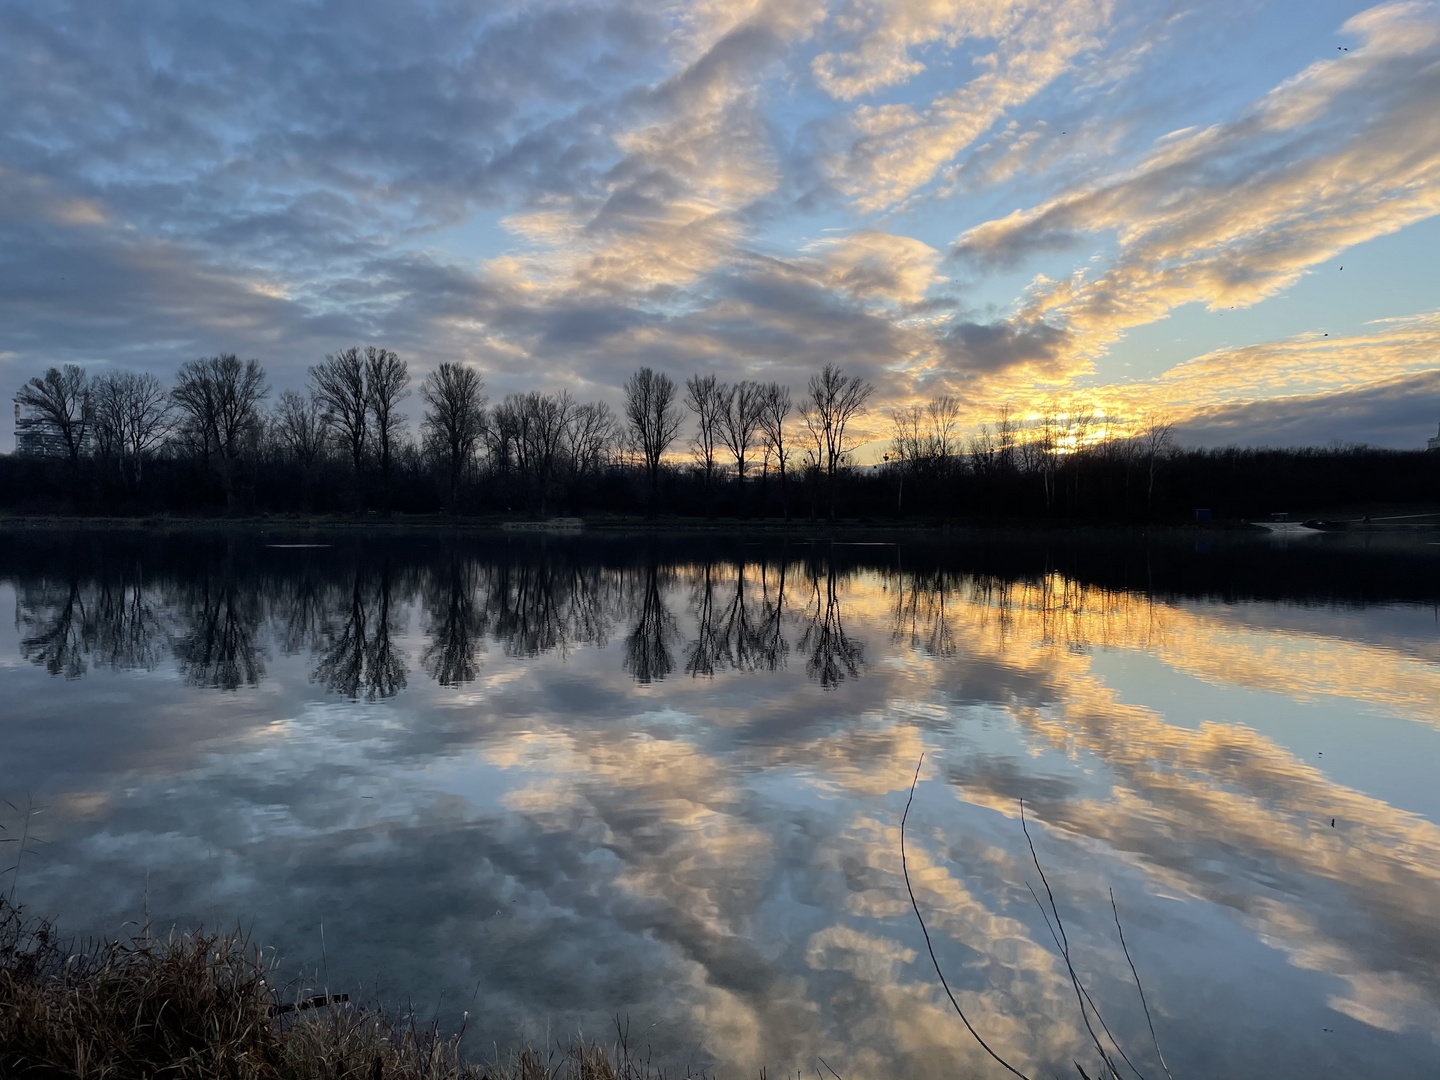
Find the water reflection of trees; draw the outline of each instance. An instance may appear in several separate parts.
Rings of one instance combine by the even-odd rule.
[[[400,643],[406,606],[417,601],[424,641],[418,659],[420,669],[442,686],[457,687],[477,678],[484,641],[494,639],[508,656],[531,657],[586,645],[605,646],[617,621],[627,620],[622,667],[642,685],[666,678],[680,668],[694,675],[782,669],[797,645],[807,653],[806,672],[828,687],[859,673],[861,648],[849,639],[841,616],[840,577],[819,562],[806,569],[812,600],[792,607],[794,564],[713,560],[681,570],[657,558],[620,568],[559,557],[480,559],[451,550],[430,566],[396,568],[388,558],[308,559],[263,571],[227,556],[178,570],[157,584],[119,572],[40,579],[17,588],[22,655],[54,674],[79,678],[93,665],[152,668],[171,656],[188,685],[228,690],[258,685],[266,673],[266,643],[283,655],[314,654],[311,679],[329,692],[354,699],[377,700],[393,696],[406,686],[409,662]],[[683,636],[673,608],[677,590],[688,585],[694,637]]]
[[[892,641],[932,656],[949,657],[955,655],[956,647],[951,605],[956,602],[954,582],[950,575],[941,572],[900,574],[896,583],[896,598],[892,613]]]
[[[811,596],[807,608],[808,623],[800,640],[800,648],[806,653],[806,670],[809,677],[827,689],[835,688],[847,678],[857,678],[863,664],[863,645],[849,636],[845,629],[836,568],[832,562],[823,566],[813,565],[810,571]]]
[[[405,687],[407,672],[405,660],[394,640],[399,632],[396,601],[392,595],[392,571],[387,561],[374,569],[361,565],[355,569],[349,593],[340,611],[329,614],[322,627],[320,656],[311,677],[332,692],[354,699],[363,698],[370,701],[392,697]]]
[[[327,623],[327,611],[333,606],[337,591],[308,565],[295,573],[277,582],[267,591],[272,597],[270,605],[273,626],[279,648],[285,655],[294,655],[315,647]]]
[[[718,670],[774,671],[784,666],[790,647],[784,633],[785,611],[785,566],[755,568],[739,562],[729,564],[706,562],[696,571],[691,591],[691,608],[696,618],[696,635],[687,646],[685,671],[693,676],[713,676]]]
[[[95,667],[153,669],[171,658],[190,685],[231,690],[262,682],[270,648],[283,655],[312,654],[311,677],[330,693],[367,701],[392,697],[404,688],[412,665],[446,688],[473,682],[486,641],[494,641],[508,657],[566,656],[582,645],[604,646],[623,620],[622,667],[645,685],[683,672],[695,677],[780,670],[798,652],[807,677],[828,689],[864,674],[865,648],[852,632],[850,610],[874,594],[851,588],[855,568],[826,551],[800,560],[711,556],[687,565],[663,550],[607,563],[561,545],[496,550],[375,548],[357,544],[350,551],[260,560],[231,544],[158,572],[128,557],[16,582],[21,655],[55,675],[77,678]],[[891,640],[898,646],[945,659],[973,647],[1004,650],[1017,642],[1082,651],[1095,645],[1164,646],[1168,608],[1140,594],[1098,587],[1054,572],[1023,578],[968,573],[933,565],[877,573],[888,595]],[[413,608],[422,638],[416,657],[408,657],[402,637]]]
[[[25,614],[16,617],[21,627],[21,655],[33,663],[44,667],[49,674],[77,678],[85,673],[87,650],[84,637],[85,603],[78,583],[72,579],[60,584],[43,583],[21,592],[16,606]]]
[[[484,604],[494,635],[503,645],[506,655],[528,657],[557,650],[564,656],[573,647],[584,644],[604,645],[608,638],[616,600],[610,585],[610,575],[600,567],[544,557],[530,560],[506,560],[491,565],[485,577]]]
[[[21,631],[20,649],[22,657],[44,668],[51,674],[78,679],[93,662],[115,670],[136,669],[152,670],[165,656],[164,621],[158,595],[139,580],[118,574],[115,579],[82,581],[74,572],[59,580],[43,580],[17,588],[17,623]]]
[[[183,678],[192,686],[229,690],[258,685],[265,669],[257,638],[263,612],[259,592],[242,585],[227,567],[186,583],[175,598],[174,609],[179,613],[178,628],[173,638],[172,649]]]
[[[656,561],[652,560],[630,575],[627,583],[632,613],[630,627],[625,640],[624,669],[642,686],[664,678],[674,671],[674,658],[671,645],[678,636],[678,627],[664,600],[665,584],[669,574],[663,571]]]
[[[475,605],[480,586],[478,568],[475,562],[451,556],[444,567],[428,576],[424,601],[427,643],[421,657],[421,668],[441,686],[456,687],[473,681],[479,672],[478,657],[487,625],[487,607]]]
[[[729,636],[720,634],[715,612],[713,566],[707,562],[699,571],[693,591],[692,601],[697,617],[697,636],[686,648],[686,670],[692,677],[700,675],[713,676],[717,662],[723,666],[733,665],[733,654],[729,648]]]
[[[1013,579],[939,571],[924,571],[893,574],[889,584],[895,598],[891,609],[892,641],[936,657],[954,656],[961,633],[1003,651],[1016,642],[1083,652],[1095,646],[1149,649],[1165,643],[1169,606],[1157,605],[1146,595],[1094,586],[1054,572],[1029,579]]]

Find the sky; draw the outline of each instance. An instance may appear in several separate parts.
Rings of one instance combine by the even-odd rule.
[[[1422,446],[1440,423],[1440,14],[1436,3],[1173,3],[1166,0],[740,0],[569,3],[361,0],[210,5],[160,0],[0,0],[0,379],[8,393],[55,363],[152,371],[167,379],[184,360],[228,351],[261,360],[276,391],[304,386],[308,366],[353,343],[393,347],[418,378],[447,359],[481,369],[491,400],[533,388],[619,403],[621,383],[636,367],[786,382],[797,391],[827,361],[876,383],[865,433],[884,439],[892,407],[953,393],[972,427],[1000,410],[1095,410],[1124,425],[1166,415],[1185,444]],[[9,410],[0,420],[0,450],[14,446]]]

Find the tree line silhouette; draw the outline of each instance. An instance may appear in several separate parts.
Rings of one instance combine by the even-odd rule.
[[[1440,455],[1350,446],[1302,450],[1186,450],[1177,446],[1172,421],[1158,414],[1127,425],[1094,410],[1048,407],[1024,416],[1012,405],[968,437],[962,430],[963,403],[948,394],[872,416],[873,384],[827,363],[798,394],[777,382],[723,382],[713,374],[695,374],[681,384],[644,366],[624,381],[619,415],[603,401],[579,402],[567,391],[516,393],[491,406],[479,371],[444,362],[418,383],[420,415],[413,431],[404,407],[412,392],[407,363],[385,347],[354,345],[309,368],[307,389],[273,395],[260,363],[226,354],[185,362],[168,388],[152,374],[113,370],[94,375],[71,364],[29,380],[16,395],[16,453],[0,457],[0,507],[103,514],[402,513],[538,515],[596,513],[889,520],[982,517],[1161,520],[1208,509],[1216,516],[1252,516],[1291,508],[1431,500],[1440,495]],[[884,448],[873,465],[856,465],[857,447],[878,440]]]

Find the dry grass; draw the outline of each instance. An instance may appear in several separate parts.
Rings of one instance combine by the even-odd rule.
[[[276,985],[273,963],[241,933],[152,935],[147,927],[128,940],[74,942],[58,938],[51,923],[30,919],[0,898],[0,1077],[93,1080],[529,1080],[660,1080],[663,1074],[635,1059],[623,1042],[607,1048],[577,1040],[543,1052],[530,1048],[489,1063],[468,1062],[459,1055],[459,1039],[344,1003],[309,1010],[300,987]]]

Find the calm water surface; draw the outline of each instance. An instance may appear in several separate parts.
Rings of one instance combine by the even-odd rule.
[[[147,909],[158,923],[244,924],[282,953],[282,968],[455,1023],[468,1010],[475,1049],[576,1032],[606,1036],[618,1013],[659,1058],[712,1064],[722,1076],[814,1070],[820,1057],[845,1077],[999,1075],[955,1018],[937,985],[902,877],[898,824],[917,764],[925,756],[906,833],[912,884],[959,1002],[990,1043],[1027,1072],[1073,1075],[1072,1057],[1096,1072],[1069,976],[1029,888],[1041,888],[1020,824],[1021,801],[1086,987],[1142,1073],[1161,1075],[1110,908],[1112,892],[1175,1077],[1434,1077],[1440,1069],[1440,548],[1425,538],[1318,537],[1304,542],[930,537],[877,540],[386,536],[132,533],[0,534],[0,702],[0,795],[39,806],[16,898],[75,930],[116,932]]]

